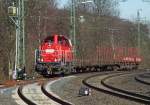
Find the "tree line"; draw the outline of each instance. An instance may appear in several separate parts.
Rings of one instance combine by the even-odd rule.
[[[118,30],[114,32],[114,38],[116,46],[137,46],[137,24],[129,21],[125,21],[119,18],[119,11],[118,7],[119,3],[115,0],[93,0],[95,3],[83,4],[78,3],[86,0],[75,0],[77,4],[75,8],[76,8],[76,32],[77,48],[78,52],[77,57],[85,58],[92,53],[95,49],[97,45],[111,45],[110,38],[112,34],[111,29],[115,28]],[[70,31],[71,27],[70,20],[70,16],[71,0],[68,0],[68,2],[63,8],[59,8],[59,0],[29,0],[25,2],[25,38],[26,46],[25,44],[26,50],[26,69],[28,74],[32,74],[34,71],[34,53],[35,49],[37,49],[39,45],[46,36],[54,34],[61,34],[70,37]],[[0,70],[1,74],[0,75],[0,79],[8,79],[9,71],[14,70],[15,56],[15,26],[10,19],[7,12],[8,8],[12,3],[13,1],[16,2],[16,0],[0,0]],[[141,23],[141,31],[143,43],[141,44],[147,48],[149,48],[149,40],[147,37],[148,29],[147,31],[147,26]],[[145,51],[143,47],[143,52],[147,54],[149,53],[149,49],[145,49]],[[82,23],[80,20],[80,16],[83,16],[84,20]],[[148,56],[145,62],[150,59]]]

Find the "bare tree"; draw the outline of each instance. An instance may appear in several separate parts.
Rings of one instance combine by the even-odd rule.
[[[95,6],[96,4],[97,11],[100,16],[114,16],[118,15],[119,11],[118,13],[118,7],[117,9],[118,5],[118,2],[115,0],[94,0]]]
[[[1,21],[0,24],[0,41],[1,39],[0,44],[0,52],[1,58],[0,56],[1,60],[0,61],[4,61],[5,62],[0,62],[2,69],[0,69],[4,72],[5,76],[3,77],[8,77],[8,73],[11,72],[12,72],[14,64],[15,48],[15,28],[14,24],[10,21],[7,11],[7,9],[10,3],[10,1],[1,0],[0,3],[0,18],[1,16],[0,21]]]

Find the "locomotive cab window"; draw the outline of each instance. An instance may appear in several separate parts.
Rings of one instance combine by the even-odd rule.
[[[52,36],[47,37],[44,41],[46,43],[53,43],[54,41],[54,37]]]
[[[58,39],[58,43],[64,46],[69,46],[70,45],[68,40],[67,39],[63,37],[59,37]]]

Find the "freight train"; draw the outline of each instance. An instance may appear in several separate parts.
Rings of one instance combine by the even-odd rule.
[[[80,73],[81,72],[88,70],[86,69],[95,70],[125,70],[138,69],[138,67],[142,60],[141,55],[140,57],[138,48],[132,47],[116,47],[113,49],[112,47],[106,46],[100,46],[102,47],[97,46],[95,51],[90,55],[86,57],[80,58],[76,60],[77,64],[76,66]]]
[[[138,66],[142,60],[138,53],[139,51],[137,48],[133,47],[117,47],[113,48],[108,46],[96,46],[95,52],[94,50],[93,53],[92,53],[83,57],[78,55],[78,53],[76,57],[72,56],[74,55],[73,47],[69,38],[68,38],[63,35],[53,35],[46,38],[45,38],[39,47],[35,52],[35,68],[37,72],[39,72],[44,75],[51,75],[59,73],[81,72],[95,71],[102,70],[114,70],[121,69],[119,70],[128,69],[136,69],[139,67]],[[76,54],[78,52],[77,50]]]

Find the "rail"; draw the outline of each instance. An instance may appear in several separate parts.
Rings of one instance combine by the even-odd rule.
[[[117,76],[126,75],[124,74],[120,74],[108,76],[107,77],[102,79],[101,81],[101,85],[105,87],[106,88],[101,88],[94,86],[87,82],[88,80],[94,77],[99,76],[100,76],[100,74],[98,75],[94,75],[86,78],[82,81],[84,85],[85,85],[97,91],[103,92],[109,94],[119,97],[134,101],[146,104],[150,104],[150,97],[142,95],[143,94],[139,94],[129,91],[120,89],[112,86],[104,82],[107,80],[113,77]],[[103,74],[106,75],[108,74]]]
[[[41,89],[44,94],[51,99],[58,103],[62,105],[72,105],[72,104],[61,99],[56,97],[48,92],[47,90],[46,92],[45,85],[46,84],[42,85]]]
[[[20,98],[29,105],[36,105],[36,104],[24,96],[22,92],[23,86],[21,86],[17,89],[19,90],[17,91]]]

